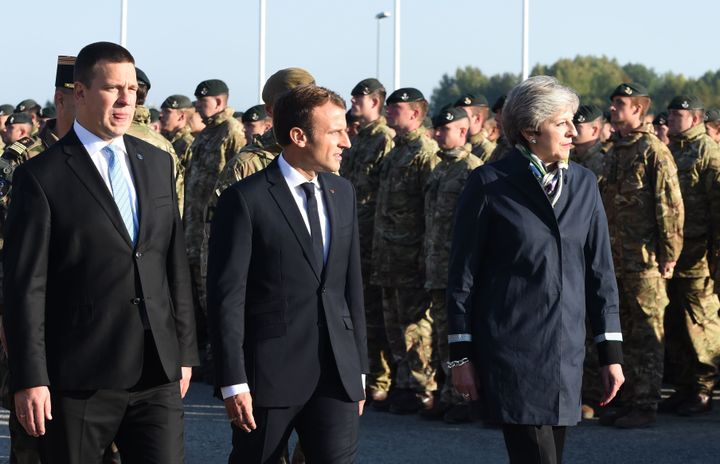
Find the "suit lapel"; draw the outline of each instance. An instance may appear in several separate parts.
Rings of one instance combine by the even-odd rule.
[[[72,129],[63,140],[63,149],[66,155],[68,155],[67,162],[68,165],[80,181],[97,201],[108,216],[111,222],[127,243],[132,247],[132,242],[111,193],[108,188],[90,157]]]
[[[151,213],[150,208],[151,200],[149,197],[149,182],[146,163],[144,160],[144,155],[138,151],[133,140],[126,135],[124,138],[125,145],[128,152],[128,157],[131,171],[133,175],[138,205],[138,234],[136,243],[140,243],[147,233],[148,218]]]
[[[270,184],[269,191],[291,228],[303,251],[304,256],[311,266],[316,277],[320,281],[321,279],[321,270],[317,268],[315,261],[311,239],[297,205],[281,172],[278,163],[277,158],[275,158],[264,171]]]
[[[322,276],[322,280],[324,281],[326,275],[328,275],[334,253],[336,241],[334,233],[337,229],[336,225],[337,221],[336,215],[337,211],[335,203],[335,190],[333,187],[333,178],[334,174],[328,174],[322,173],[318,176],[322,192],[324,201],[329,220],[329,227],[328,236],[330,241],[328,254]]]

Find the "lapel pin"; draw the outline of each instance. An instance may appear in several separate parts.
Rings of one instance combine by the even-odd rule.
[[[331,188],[329,190],[331,194],[334,194],[335,193],[335,189]]]
[[[139,160],[143,160],[144,158],[144,156],[142,154],[138,153],[136,155]]]

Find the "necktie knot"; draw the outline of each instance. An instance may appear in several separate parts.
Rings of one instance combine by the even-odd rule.
[[[308,199],[312,196],[314,197],[315,192],[315,186],[316,185],[311,182],[306,182],[300,185],[303,189],[305,194]]]

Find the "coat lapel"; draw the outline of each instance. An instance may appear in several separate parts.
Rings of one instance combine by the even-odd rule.
[[[67,156],[68,154],[67,163],[71,169],[91,194],[97,201],[108,216],[111,222],[131,248],[132,242],[111,193],[91,159],[89,155],[82,145],[75,132],[72,129],[63,140],[63,150]]]
[[[269,191],[291,228],[303,251],[304,256],[311,266],[316,277],[320,281],[321,279],[321,270],[316,267],[311,239],[297,205],[281,172],[278,163],[277,158],[275,158],[264,171],[270,184]]]
[[[151,200],[149,197],[149,182],[146,162],[143,160],[145,155],[139,152],[135,144],[131,138],[124,136],[125,145],[128,152],[128,157],[130,166],[133,176],[138,204],[138,234],[136,243],[140,243],[147,234],[148,217],[151,213],[150,208]]]

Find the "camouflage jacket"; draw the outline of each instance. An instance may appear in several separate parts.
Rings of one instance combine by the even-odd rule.
[[[708,251],[712,250],[712,266],[716,268],[717,258],[720,253],[720,148],[706,133],[704,124],[700,124],[680,134],[671,136],[669,148],[672,153],[677,166],[684,207],[686,214],[684,225],[683,247],[674,272],[675,277],[705,277],[710,276],[707,257]]]
[[[373,264],[371,283],[387,287],[422,288],[425,280],[423,243],[424,237],[425,219],[423,190],[427,180],[439,159],[436,155],[438,148],[437,144],[425,135],[426,131],[423,126],[406,134],[395,136],[394,147],[386,156],[381,165],[380,182],[377,198],[372,256]]]
[[[54,132],[57,120],[55,119],[51,119],[45,122],[43,127],[38,134],[38,138],[43,145],[44,149],[46,149],[55,144],[59,139]]]
[[[468,141],[472,146],[472,154],[479,158],[484,163],[488,161],[497,145],[486,138],[487,136],[486,131],[483,129],[478,133],[469,137]]]
[[[605,151],[603,150],[603,146],[599,141],[588,149],[588,151],[582,155],[578,154],[576,150],[572,150],[570,157],[571,160],[589,169],[600,179],[602,175],[603,163],[605,155]]]
[[[490,156],[486,162],[493,162],[498,161],[503,158],[512,151],[513,147],[509,143],[503,134],[498,140],[495,148]]]
[[[370,269],[372,258],[372,246],[377,195],[380,183],[380,175],[381,163],[387,154],[393,147],[394,131],[387,126],[384,116],[368,124],[360,130],[352,142],[352,146],[344,151],[340,174],[352,183],[356,191],[358,224],[360,237],[361,257],[364,271]]]
[[[466,181],[472,170],[483,164],[481,160],[469,151],[472,146],[466,145],[453,150],[441,151],[436,154],[441,160],[434,169],[425,186],[425,233],[424,244],[426,276],[425,289],[447,289],[448,268],[454,213],[458,200]]]
[[[658,263],[678,261],[682,247],[683,238],[684,210],[676,165],[668,148],[654,134],[651,125],[644,125],[615,141],[612,149],[605,157],[600,188],[607,216],[616,275],[620,277],[628,276],[660,277]]]
[[[205,210],[219,176],[227,161],[237,155],[245,144],[245,140],[241,124],[233,116],[233,109],[229,107],[206,120],[206,127],[196,137],[191,147],[191,161],[186,171],[185,184],[185,209],[183,218],[185,229],[186,244],[190,259],[199,259],[204,231],[205,217]]]
[[[168,134],[163,134],[171,143],[180,162],[184,170],[188,166],[191,152],[191,146],[194,140],[194,137],[191,132],[190,127],[186,125],[175,132],[172,136],[168,137]]]

